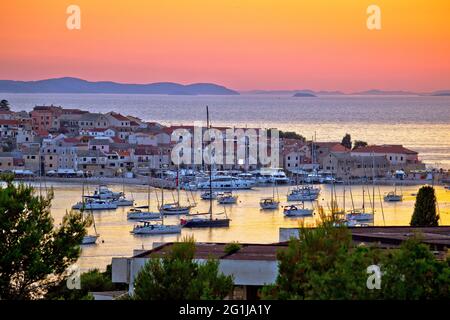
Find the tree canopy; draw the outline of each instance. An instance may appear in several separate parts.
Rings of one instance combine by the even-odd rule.
[[[356,148],[364,147],[368,145],[367,142],[359,140],[355,140],[354,143],[353,149],[358,149]]]
[[[439,222],[439,216],[436,211],[436,200],[435,191],[432,186],[424,186],[419,189],[416,199],[414,211],[411,220],[410,225],[412,226],[423,227],[438,226]]]
[[[220,274],[218,268],[218,261],[210,259],[203,263],[194,262],[195,244],[192,238],[179,243],[174,243],[170,252],[162,257],[155,257],[149,260],[135,279],[134,286],[134,294],[133,298],[137,300],[209,300],[222,299],[232,291],[233,285],[232,277]]]
[[[282,139],[296,139],[304,142],[305,140],[305,138],[301,135],[293,131],[281,131],[280,129],[279,134],[279,138]]]
[[[70,212],[64,216],[60,225],[56,228],[50,212],[51,202],[53,198],[52,190],[45,196],[36,195],[34,187],[22,183],[14,184],[11,176],[2,177],[6,182],[6,186],[0,189],[0,299],[32,299],[42,297],[48,288],[58,283],[63,278],[67,268],[77,260],[80,254],[80,244],[86,232],[86,228],[90,223],[89,219],[84,219],[81,212]]]
[[[364,299],[437,299],[447,298],[450,287],[450,257],[446,261],[438,260],[426,245],[421,243],[417,238],[412,238],[404,242],[398,249],[381,249],[375,246],[360,245],[356,247],[351,240],[350,233],[346,227],[335,227],[332,223],[326,222],[316,228],[300,228],[299,239],[291,239],[288,248],[280,251],[278,255],[279,265],[279,274],[275,284],[266,286],[261,290],[262,299],[343,299],[347,300]],[[368,266],[378,266],[381,273],[379,288],[368,288],[368,275]]]
[[[3,99],[3,100],[0,101],[0,110],[5,110],[9,111],[10,109],[10,105],[8,101],[8,100]]]
[[[348,149],[351,149],[352,147],[351,135],[347,133],[343,138],[341,144],[342,145]]]

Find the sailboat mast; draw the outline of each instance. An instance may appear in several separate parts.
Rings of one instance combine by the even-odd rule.
[[[177,189],[177,204],[179,207],[180,203],[180,191],[179,174],[179,164],[177,167],[177,175],[176,179]]]
[[[150,171],[149,169],[148,180],[148,188],[147,192],[148,208],[149,213],[150,211],[150,190],[151,176]]]
[[[375,166],[374,153],[372,153],[372,188],[372,212],[374,215],[375,211]]]
[[[209,174],[209,182],[210,204],[209,212],[210,214],[210,220],[212,220],[212,165],[211,160],[212,162],[212,155],[210,151],[210,155]],[[209,130],[210,125],[209,122],[209,111],[208,106],[206,106],[207,120],[207,131],[208,129]],[[210,136],[209,131],[208,132],[209,137],[210,139]]]

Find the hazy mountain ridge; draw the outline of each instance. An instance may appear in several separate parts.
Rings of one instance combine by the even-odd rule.
[[[377,96],[392,95],[443,96],[450,96],[450,90],[439,90],[431,92],[418,92],[398,90],[393,91],[374,89],[359,92],[345,93],[341,91],[323,90],[317,91],[308,89],[290,90],[257,90],[243,91],[239,92],[213,83],[197,83],[185,85],[172,82],[160,82],[145,84],[136,84],[120,83],[109,81],[100,81],[94,82],[72,77],[64,77],[32,81],[0,80],[0,92],[17,93],[70,93],[139,94],[189,95],[227,95],[252,94],[264,95],[267,94],[307,96],[348,95],[373,95]]]
[[[58,78],[33,81],[24,81],[0,80],[0,92],[21,93],[105,93],[128,94],[157,94],[180,95],[239,95],[238,92],[216,84],[210,83],[198,83],[185,85],[169,82],[164,82],[145,84],[132,84],[118,83],[110,81],[106,81],[92,82],[77,78],[67,77],[62,78]]]

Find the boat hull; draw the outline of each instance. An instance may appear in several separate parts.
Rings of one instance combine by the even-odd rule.
[[[206,219],[192,219],[190,220],[186,220],[182,223],[182,227],[185,228],[203,228],[222,227],[229,227],[229,225],[230,219],[212,219],[214,220]]]
[[[157,220],[161,218],[159,212],[129,212],[127,215],[127,219],[132,220]]]
[[[279,207],[279,203],[264,204],[260,203],[260,205],[261,209],[266,210],[271,210],[278,209]]]
[[[374,220],[374,215],[370,213],[361,213],[357,214],[347,214],[346,216],[346,220],[352,220],[358,222],[373,222]]]
[[[94,235],[87,235],[83,237],[82,241],[82,245],[84,245],[95,244],[98,238],[98,236]]]
[[[284,211],[284,215],[287,217],[301,217],[312,216],[314,211],[313,209],[297,209],[295,210],[286,210]]]
[[[287,196],[287,200],[290,201],[313,201],[317,199],[318,198],[318,194],[306,194],[296,193],[292,193]]]
[[[169,226],[166,225],[162,226],[150,226],[135,228],[132,233],[138,235],[145,235],[174,234],[181,233],[181,226]]]

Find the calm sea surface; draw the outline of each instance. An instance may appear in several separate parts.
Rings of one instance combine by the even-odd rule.
[[[279,186],[278,191],[281,204],[279,210],[267,211],[261,211],[259,207],[260,198],[272,196],[273,189],[269,187],[259,187],[252,190],[239,191],[233,192],[239,196],[238,203],[234,205],[220,206],[214,202],[214,212],[219,213],[225,211],[231,220],[229,228],[201,229],[182,229],[182,235],[133,236],[130,232],[136,222],[128,221],[126,215],[129,208],[125,207],[110,211],[97,211],[93,213],[100,239],[96,245],[82,246],[82,255],[78,262],[81,269],[85,271],[91,268],[104,268],[110,263],[112,257],[131,256],[134,249],[151,249],[154,242],[176,241],[186,235],[193,235],[196,241],[211,242],[226,242],[237,241],[243,243],[273,243],[279,240],[279,227],[297,227],[302,218],[284,218],[282,206],[287,204],[286,197],[288,186]],[[414,206],[415,196],[420,186],[397,187],[397,192],[403,193],[404,201],[397,203],[386,203],[380,201],[380,197],[393,188],[388,186],[376,186],[375,191],[375,225],[409,225]],[[52,214],[55,219],[55,223],[59,223],[66,212],[72,205],[81,199],[82,185],[62,183],[47,183],[47,187],[53,186],[55,195],[52,207]],[[441,218],[440,225],[450,225],[450,191],[440,187],[436,187],[438,205]],[[138,205],[147,205],[147,186],[125,186],[126,196],[134,199]],[[327,209],[331,194],[331,185],[322,185],[318,203]],[[363,200],[362,186],[352,186],[351,191],[355,208],[361,208]],[[209,205],[208,201],[201,200],[198,193],[193,193],[198,205],[191,212],[207,212]],[[343,186],[336,186],[336,193],[340,207],[343,208]],[[345,206],[347,210],[352,208],[349,186],[346,186]],[[374,192],[370,186],[365,188],[365,207],[371,210],[368,194]],[[155,191],[151,190],[151,202],[152,210],[156,210],[157,202]],[[175,224],[179,222],[176,216],[166,218],[165,222],[169,224]],[[305,218],[305,225],[314,225],[317,217]],[[181,202],[187,203],[187,192],[181,191]],[[122,185],[110,186],[114,191],[122,191]],[[165,191],[165,199],[172,200],[171,192]],[[312,207],[311,203],[305,203],[306,207]],[[90,186],[88,191],[93,191],[94,186]],[[93,227],[88,231],[93,234]]]
[[[205,121],[205,105],[209,106],[213,124],[218,125],[258,127],[267,128],[276,127],[282,130],[295,130],[309,139],[316,135],[317,141],[340,141],[345,133],[351,133],[353,140],[364,140],[371,144],[402,144],[419,152],[423,161],[431,166],[450,168],[450,97],[386,96],[329,96],[314,98],[295,98],[284,95],[199,96],[127,95],[105,94],[11,94],[5,93],[0,96],[10,101],[14,110],[31,110],[36,104],[59,105],[64,107],[79,108],[95,112],[103,112],[114,111],[137,116],[145,120],[161,122],[167,124],[191,124],[195,121]]]

